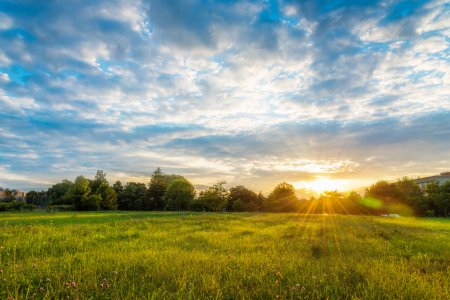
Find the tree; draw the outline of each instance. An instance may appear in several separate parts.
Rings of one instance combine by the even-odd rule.
[[[164,195],[167,187],[167,182],[164,174],[159,167],[152,173],[151,178],[147,192],[147,196],[144,201],[143,206],[143,210],[163,210],[165,205],[164,199]]]
[[[69,198],[68,192],[72,189],[74,183],[68,180],[64,179],[61,183],[58,183],[54,185],[48,189],[47,193],[49,200],[52,205],[72,205],[73,201]]]
[[[91,194],[89,195],[81,198],[80,202],[77,203],[75,207],[76,210],[87,211],[94,211],[99,209],[100,208],[100,204],[102,200],[101,196],[97,194]]]
[[[147,192],[146,185],[142,183],[129,182],[125,186],[122,191],[118,195],[118,208],[121,210],[142,210],[144,201]]]
[[[381,180],[372,185],[366,190],[364,202],[363,203],[367,202],[367,200],[376,202],[380,204],[376,207],[372,207],[374,213],[397,213],[395,208],[397,204],[401,203],[401,193],[398,189],[395,183],[390,183],[384,180]]]
[[[262,204],[262,198],[252,191],[248,189],[241,185],[234,187],[230,188],[229,199],[228,198],[227,211],[260,211]]]
[[[425,196],[418,185],[414,181],[405,177],[396,182],[390,183],[386,181],[379,181],[367,189],[363,203],[373,201],[377,201],[381,204],[378,208],[373,210],[375,213],[398,213],[402,215],[412,215],[410,214],[424,215],[430,207],[425,198]]]
[[[118,179],[113,185],[113,187],[117,195],[118,195],[122,192],[124,188],[122,184]]]
[[[226,182],[220,182],[210,187],[206,190],[200,192],[199,197],[193,201],[193,206],[191,207],[195,210],[206,211],[211,211],[216,212],[223,211],[227,204],[228,196],[228,192],[223,186]]]
[[[14,196],[13,191],[9,189],[5,189],[4,191],[4,195],[2,201],[5,202],[14,202],[16,200]]]
[[[100,196],[101,200],[99,204],[101,209],[112,210],[117,208],[117,194],[114,188],[110,187],[109,183],[106,178],[106,173],[102,170],[97,170],[96,174],[94,179],[89,181],[89,185],[91,190],[91,194],[95,194]]]
[[[102,187],[109,186],[109,184],[106,178],[106,173],[102,170],[97,170],[96,174],[94,179],[90,181],[90,187],[91,191],[93,194],[98,193],[96,194],[101,194],[101,193],[97,191]]]
[[[372,212],[371,210],[363,205],[363,197],[355,191],[350,191],[346,196],[345,207],[347,207],[349,213],[352,214],[371,214]]]
[[[316,199],[316,203],[314,206],[316,210],[316,213],[325,214],[323,213],[330,214],[337,214],[335,213],[344,214],[348,213],[344,203],[345,201],[345,196],[341,193],[335,190],[336,191],[325,191]]]
[[[446,182],[445,184],[441,185],[437,183],[432,183],[427,185],[426,190],[427,197],[433,209],[436,216],[442,216],[447,217],[450,213],[450,182]]]
[[[117,209],[117,194],[114,188],[109,186],[105,188],[101,195],[101,203],[100,207],[105,210],[113,210]]]
[[[397,188],[395,184],[387,182],[388,181],[381,180],[370,186],[367,190],[365,194],[366,197],[373,197],[382,200],[385,204],[392,203],[398,203],[401,197],[400,192]]]
[[[38,201],[39,193],[35,191],[30,191],[26,194],[25,199],[27,204],[32,204],[36,205]]]
[[[73,205],[75,210],[87,210],[86,208],[90,207],[88,198],[90,194],[89,180],[87,180],[84,176],[80,175],[75,179],[74,184],[73,184],[68,192],[68,198],[71,202]],[[90,199],[93,200],[97,200],[95,199]]]
[[[38,192],[36,191],[31,191],[27,193],[25,199],[27,204],[32,204],[38,206],[44,206],[48,204],[48,201],[47,192],[43,191]]]
[[[405,177],[402,179],[397,181],[395,184],[400,195],[400,200],[407,205],[413,209],[416,215],[425,215],[426,211],[430,208],[429,204],[423,192],[415,181]]]
[[[296,212],[299,208],[299,201],[295,193],[294,187],[290,184],[284,182],[277,185],[265,201],[264,204],[264,210],[274,212]]]
[[[174,210],[178,211],[187,209],[193,200],[195,196],[195,190],[192,184],[186,179],[182,178],[183,179],[177,179],[173,180],[167,188],[164,198],[166,205],[166,210]]]
[[[167,187],[174,181],[178,179],[188,180],[184,177],[184,176],[176,174],[168,174],[164,175],[164,176],[166,180],[166,183]]]

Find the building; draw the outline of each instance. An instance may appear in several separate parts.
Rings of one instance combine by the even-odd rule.
[[[450,172],[445,172],[438,175],[421,178],[416,179],[415,181],[420,187],[423,191],[425,189],[427,185],[434,182],[434,183],[438,183],[440,186],[448,181],[450,181]]]
[[[9,201],[13,201],[13,200],[17,201],[21,201],[25,202],[26,192],[25,192],[18,190],[14,190],[4,189],[0,187],[0,201],[2,201],[6,199]]]

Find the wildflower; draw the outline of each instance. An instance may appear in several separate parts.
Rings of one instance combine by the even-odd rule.
[[[108,280],[105,278],[104,277],[102,281],[105,282]]]
[[[3,269],[0,269],[0,274],[2,274],[3,273]]]
[[[102,282],[100,285],[100,288],[103,288],[104,286],[104,284]]]
[[[42,287],[40,287],[39,290],[40,292],[44,292],[44,288]]]
[[[73,288],[74,287],[75,289],[76,285],[76,282],[73,281],[71,284]]]
[[[109,290],[110,286],[109,283],[108,285],[107,283],[106,286]]]
[[[67,288],[69,287],[69,282],[65,282],[66,289]]]

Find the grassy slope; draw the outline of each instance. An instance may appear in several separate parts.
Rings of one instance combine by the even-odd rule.
[[[48,298],[118,298],[122,299],[145,298],[243,298],[251,299],[294,298],[315,299],[319,298],[410,299],[450,299],[450,220],[434,219],[385,218],[356,216],[310,216],[290,214],[235,214],[103,212],[99,213],[50,213],[0,214],[0,271],[0,299]]]

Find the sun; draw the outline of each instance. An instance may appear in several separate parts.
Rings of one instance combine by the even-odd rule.
[[[311,190],[319,194],[324,192],[325,191],[330,191],[335,190],[342,191],[348,189],[348,187],[349,183],[345,180],[337,179],[331,179],[323,177],[320,177],[313,181],[303,181],[295,183],[294,186],[297,188],[302,188],[306,189]]]

